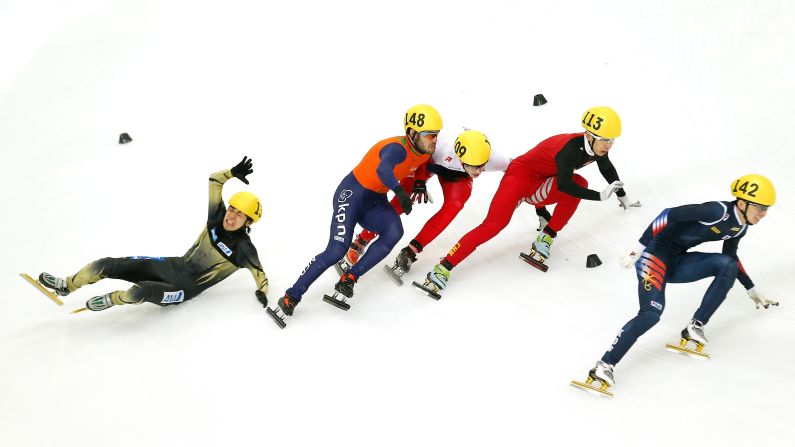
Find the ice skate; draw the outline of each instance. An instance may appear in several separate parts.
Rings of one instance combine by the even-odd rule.
[[[99,311],[105,310],[115,305],[111,297],[111,293],[109,293],[100,296],[96,296],[88,300],[87,301],[85,307],[83,308],[72,311],[71,313],[76,313],[84,311],[84,310]]]
[[[357,280],[352,274],[348,273],[341,276],[340,281],[335,286],[335,290],[332,296],[324,295],[323,300],[328,303],[343,310],[349,310],[350,306],[345,300],[353,297],[353,288]]]
[[[450,271],[441,264],[437,264],[432,271],[427,274],[424,283],[420,284],[415,281],[411,284],[415,287],[425,293],[430,297],[434,299],[439,300],[441,297],[440,291],[445,288],[450,276]]]
[[[49,290],[47,285],[41,282],[34,279],[28,275],[24,273],[20,273],[20,276],[55,303],[59,305],[63,305],[63,301],[58,298],[58,295],[67,295],[69,292],[67,288],[63,294]],[[40,279],[44,275],[54,278],[53,276],[43,273],[40,275]],[[64,284],[64,290],[65,288],[65,280],[58,278],[54,279],[60,279]]]
[[[348,272],[352,266],[356,264],[364,252],[366,247],[369,245],[369,241],[364,240],[360,234],[351,244],[344,257],[334,265],[336,271],[341,276]]]
[[[704,359],[709,359],[710,355],[702,351],[707,342],[703,329],[703,325],[700,321],[693,319],[682,331],[679,345],[666,344],[666,348],[670,351],[689,355],[695,358]],[[687,344],[691,341],[695,344],[695,348],[689,348]]]
[[[416,261],[416,253],[408,246],[402,249],[398,255],[396,260],[393,266],[384,265],[384,270],[398,286],[402,286],[403,284],[401,277],[409,271],[413,262]]]
[[[298,302],[285,294],[284,296],[277,301],[277,305],[272,308],[267,308],[266,311],[273,320],[280,328],[284,329],[286,327],[285,316],[292,316],[295,308],[297,306]]]
[[[542,231],[533,243],[530,254],[520,253],[520,258],[527,262],[529,264],[543,272],[547,272],[548,266],[544,263],[550,256],[550,252],[551,246],[554,241],[552,237]]]
[[[600,360],[597,362],[595,367],[589,371],[588,376],[585,382],[572,381],[571,385],[595,394],[606,397],[613,397],[612,393],[607,391],[610,386],[614,385],[613,372],[613,365],[608,364]],[[598,381],[598,386],[594,383]]]

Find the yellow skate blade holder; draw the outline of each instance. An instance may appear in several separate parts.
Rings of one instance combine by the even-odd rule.
[[[56,294],[47,289],[39,282],[28,275],[24,273],[20,273],[20,276],[36,288],[59,306],[64,304],[63,301],[58,298]]]
[[[601,386],[597,387],[594,383],[594,378],[588,377],[585,383],[580,382],[572,380],[570,384],[575,387],[586,391],[597,396],[609,398],[613,398],[613,394],[606,389],[610,388],[608,384],[600,381]]]
[[[70,314],[75,314],[88,310],[87,306],[82,308],[76,309],[70,312]]]
[[[710,359],[710,354],[703,352],[704,345],[699,343],[695,342],[696,347],[693,349],[687,347],[688,340],[681,338],[679,345],[666,344],[666,349],[672,352],[675,352],[687,355],[697,359],[706,360]]]

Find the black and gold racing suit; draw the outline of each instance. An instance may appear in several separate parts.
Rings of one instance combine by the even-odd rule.
[[[211,174],[209,181],[209,207],[207,224],[193,246],[181,257],[148,257],[102,258],[87,265],[76,274],[67,278],[67,286],[71,292],[87,284],[92,284],[104,278],[120,279],[135,283],[129,290],[112,292],[111,298],[116,305],[142,302],[146,301],[160,305],[178,304],[194,297],[208,288],[222,281],[240,268],[247,268],[253,275],[258,291],[267,293],[268,281],[259,261],[257,252],[244,227],[234,232],[225,231],[222,224],[226,209],[222,196],[223,184],[233,176],[230,169]]]

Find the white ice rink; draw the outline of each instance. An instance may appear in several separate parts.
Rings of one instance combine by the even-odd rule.
[[[513,1],[238,1],[0,0],[0,159],[3,211],[0,227],[0,446],[570,446],[793,445],[795,411],[794,248],[791,230],[794,217],[795,3],[789,0]],[[77,291],[59,308],[19,278],[19,272],[67,275],[103,256],[180,256],[206,225],[207,176],[250,155],[255,163],[249,189],[261,196],[266,212],[251,234],[269,278],[272,302],[291,286],[308,261],[326,246],[333,189],[377,140],[401,134],[404,110],[419,102],[434,104],[446,121],[484,130],[497,150],[516,157],[550,135],[580,131],[579,118],[588,106],[609,105],[622,116],[624,131],[610,155],[629,193],[644,206],[624,213],[616,200],[583,203],[556,241],[546,275],[517,259],[535,237],[536,217],[527,205],[518,209],[510,226],[455,269],[442,301],[436,302],[407,287],[397,288],[377,267],[361,279],[347,314],[321,301],[337,280],[331,269],[314,284],[284,331],[272,323],[254,297],[251,275],[243,270],[184,305],[163,308],[149,304],[69,315],[90,297],[129,286],[110,279]],[[635,274],[616,263],[664,207],[730,198],[729,182],[750,172],[765,174],[777,185],[778,202],[740,243],[740,258],[759,289],[782,303],[778,308],[758,310],[737,283],[706,329],[712,360],[700,361],[665,351],[698,306],[708,281],[668,287],[666,312],[616,368],[615,399],[596,398],[567,384],[582,379],[638,307]],[[457,240],[481,221],[501,175],[488,173],[475,181],[474,195],[456,220],[420,257],[408,279],[420,279]],[[417,206],[404,220],[404,246],[438,208],[442,196],[437,180],[428,182],[438,204]],[[598,191],[606,185],[594,165],[580,171]],[[595,269],[584,268],[589,253],[597,253],[605,264]],[[246,186],[232,179],[224,190],[225,199]],[[541,108],[530,105],[537,92],[550,101]],[[132,135],[132,144],[117,145],[121,131]],[[715,242],[699,249],[719,252]]]

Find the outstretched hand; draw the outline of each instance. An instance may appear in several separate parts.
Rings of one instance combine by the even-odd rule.
[[[245,177],[253,172],[253,160],[248,158],[247,156],[244,156],[243,160],[231,169],[232,175],[237,178],[245,184],[249,184],[249,182]]]
[[[778,306],[779,304],[778,302],[768,298],[765,295],[758,291],[753,287],[747,291],[750,299],[754,301],[758,310],[762,306],[767,309],[771,306]]]
[[[266,294],[262,291],[258,289],[255,293],[257,299],[263,307],[267,308],[268,302]]]
[[[607,200],[611,195],[619,189],[623,188],[624,185],[622,181],[614,181],[609,185],[602,191],[600,193],[600,200],[603,201]]]
[[[641,207],[641,203],[638,201],[631,201],[627,193],[623,197],[621,196],[617,196],[618,199],[620,203],[619,206],[623,208],[626,212],[629,208],[637,207]]]

